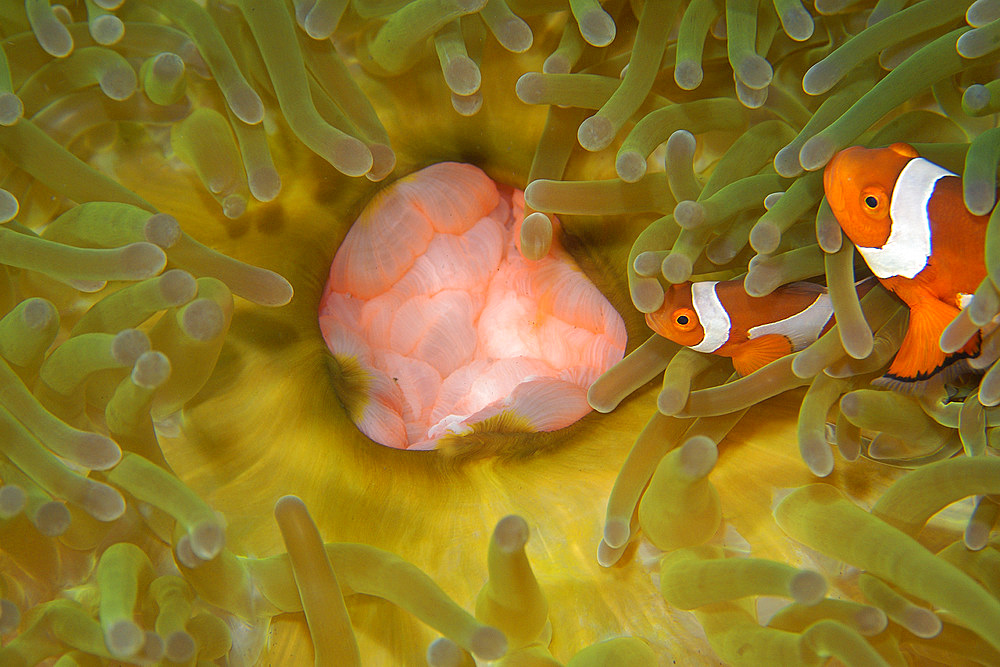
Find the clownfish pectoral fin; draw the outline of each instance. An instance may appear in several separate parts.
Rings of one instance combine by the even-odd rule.
[[[909,324],[900,348],[885,377],[902,382],[917,382],[925,380],[956,361],[979,354],[980,336],[976,334],[959,352],[947,354],[941,350],[939,342],[943,331],[959,313],[958,309],[932,297],[925,297],[910,304]]]
[[[773,361],[791,353],[793,349],[792,342],[784,335],[771,333],[763,335],[749,340],[735,351],[732,358],[735,370],[742,376],[746,376]]]

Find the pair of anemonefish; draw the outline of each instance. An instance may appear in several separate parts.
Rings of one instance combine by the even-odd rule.
[[[940,347],[940,337],[986,276],[984,249],[988,215],[974,215],[965,208],[961,178],[920,156],[906,143],[878,149],[854,147],[839,152],[825,168],[824,183],[827,200],[840,224],[879,281],[909,306],[908,330],[883,380],[898,387],[914,386],[953,366],[957,361],[978,354],[981,336],[977,334],[955,353],[947,354]],[[832,307],[823,287],[809,283],[797,283],[781,287],[765,297],[748,297],[740,281],[684,283],[668,287],[662,308],[645,316],[648,324],[658,334],[699,351],[732,357],[736,369],[742,376],[813,341],[832,324]]]

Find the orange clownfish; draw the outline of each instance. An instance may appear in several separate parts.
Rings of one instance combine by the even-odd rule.
[[[659,335],[697,351],[731,357],[736,371],[744,376],[779,358],[808,346],[832,324],[833,308],[825,287],[804,281],[782,286],[765,296],[753,298],[745,293],[742,280],[688,282],[671,285],[665,292],[664,304],[656,311],[645,315],[647,324]]]
[[[906,303],[910,310],[908,327],[900,348],[884,379],[904,383],[922,382],[963,358],[977,355],[979,347],[979,333],[955,354],[947,355],[940,349],[940,336],[986,276],[984,248],[988,215],[973,215],[964,205],[962,181],[957,175],[921,157],[909,144],[897,143],[886,148],[872,149],[853,147],[839,152],[825,168],[824,185],[827,199],[839,223],[881,283]]]

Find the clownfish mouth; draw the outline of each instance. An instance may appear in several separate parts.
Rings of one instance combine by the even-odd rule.
[[[442,162],[405,177],[376,195],[357,220],[336,253],[319,308],[320,329],[349,389],[340,396],[357,427],[375,442],[395,448],[434,449],[446,438],[482,431],[524,432],[553,431],[572,424],[590,411],[586,393],[596,378],[625,355],[626,333],[623,319],[557,242],[541,260],[526,260],[518,250],[524,203],[522,191],[497,184],[475,166]]]

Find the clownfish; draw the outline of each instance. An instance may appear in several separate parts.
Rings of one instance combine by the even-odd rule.
[[[986,276],[984,248],[988,215],[974,215],[964,206],[962,178],[940,166],[919,156],[912,146],[897,142],[886,148],[870,149],[855,146],[837,153],[824,170],[824,187],[827,200],[845,234],[849,237],[879,281],[909,306],[909,324],[902,343],[882,382],[886,384],[924,382],[961,359],[978,355],[980,337],[978,333],[955,354],[946,354],[939,348],[941,335]]]
[[[808,346],[833,324],[833,307],[826,289],[818,284],[800,282],[781,286],[766,296],[752,297],[745,292],[742,280],[686,282],[672,285],[665,290],[664,304],[656,311],[645,315],[647,323],[658,335],[700,352],[732,357],[735,370],[743,377],[779,358]]]

